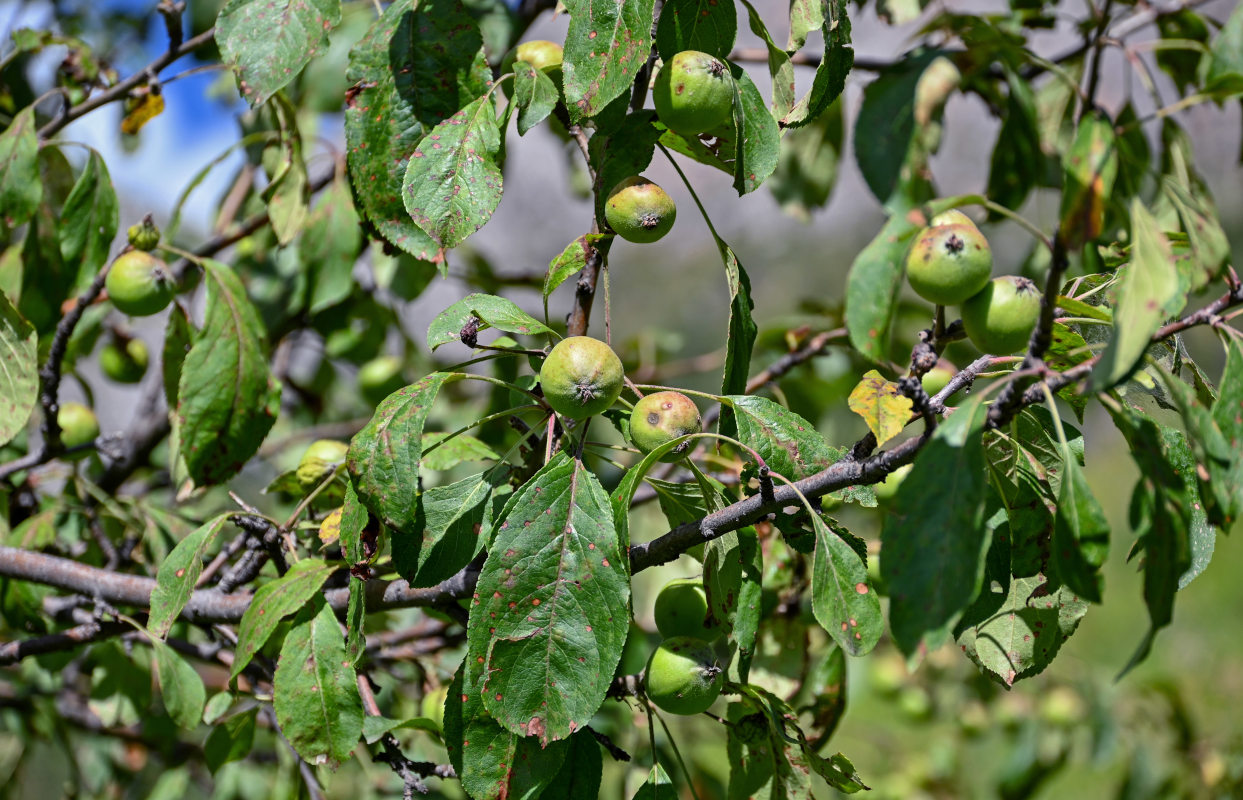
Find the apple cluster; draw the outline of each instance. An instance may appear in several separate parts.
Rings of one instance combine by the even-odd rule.
[[[1040,316],[1042,301],[1038,288],[1027,278],[1009,275],[991,279],[992,254],[987,240],[969,217],[955,209],[933,217],[930,226],[921,231],[908,253],[906,261],[907,278],[914,291],[925,299],[939,305],[960,305],[964,327],[969,338],[983,352],[998,355],[1007,355],[1025,348]]]

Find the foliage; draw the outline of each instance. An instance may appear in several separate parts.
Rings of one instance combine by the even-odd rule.
[[[411,796],[433,782],[478,800],[599,796],[773,798],[840,792],[917,793],[852,762],[846,680],[863,673],[916,724],[933,719],[938,691],[978,717],[1004,715],[1011,687],[1046,670],[1098,605],[1140,603],[1148,619],[1123,675],[1161,646],[1181,590],[1202,573],[1243,508],[1243,293],[1223,227],[1178,112],[1243,96],[1243,7],[1218,21],[1188,3],[1167,7],[1106,3],[1078,22],[1082,45],[1046,59],[1031,49],[1036,35],[1079,9],[1016,2],[1010,16],[966,15],[920,3],[877,2],[885,22],[922,18],[917,47],[887,62],[856,61],[850,17],[861,9],[839,0],[793,0],[785,10],[703,0],[569,0],[561,68],[501,61],[553,4],[494,0],[227,0],[211,13],[163,0],[168,51],[123,78],[111,65],[126,38],[124,23],[87,8],[44,30],[14,30],[0,56],[0,602],[0,779],[33,780],[43,750],[117,739],[161,766],[145,772],[116,757],[73,767],[73,794],[178,797],[209,786],[216,796],[359,795],[342,777],[364,770]],[[705,428],[635,448],[629,410],[656,386],[646,348],[614,334],[632,310],[610,300],[608,256],[621,242],[604,211],[610,190],[668,160],[696,205],[719,255],[728,299],[712,386],[677,386],[697,403]],[[848,129],[857,166],[887,218],[854,258],[838,305],[788,325],[754,303],[751,276],[684,173],[691,161],[725,173],[740,198],[766,185],[789,213],[806,220],[831,198]],[[243,102],[231,152],[244,162],[219,202],[215,236],[201,237],[180,223],[186,196],[226,159],[211,160],[165,215],[127,220],[105,157],[71,138],[76,125],[109,124],[95,109],[125,103],[118,134],[135,146],[166,104],[162,85],[198,69],[219,69],[215,92]],[[1040,286],[1040,316],[1022,354],[978,352],[951,308],[913,300],[905,279],[911,246],[964,246],[929,221],[962,208],[987,231],[1032,237],[1022,285]],[[548,269],[526,279],[492,267],[470,243],[502,204],[515,138],[539,131],[563,140],[586,178],[593,211],[574,240],[547,243]],[[686,644],[723,684],[722,698],[675,736],[646,696],[643,669],[656,645],[644,572],[671,563],[700,574],[706,615],[690,625],[724,636]],[[1035,715],[1005,721],[1010,760],[990,788],[999,797],[1025,797],[1068,766],[1089,689],[1061,684]],[[588,334],[592,322],[631,378],[600,415],[572,420],[538,376],[555,343]],[[988,157],[987,193],[941,197],[932,168],[951,96],[973,96],[1002,122]],[[165,260],[177,294],[156,327],[131,321],[105,291],[131,225],[133,240]],[[683,132],[649,108],[662,65],[693,49],[712,71],[715,128]],[[1116,427],[1138,472],[1124,530],[1112,529],[1087,468],[1095,454],[1080,428],[1089,412]],[[94,384],[101,350],[137,337],[159,345],[158,373],[131,389]],[[62,439],[57,412],[75,396],[98,408],[122,396],[127,427],[82,442]],[[1110,105],[1097,92],[1114,47],[1140,65],[1153,94]],[[409,329],[405,303],[422,297],[437,275],[467,278],[459,293]],[[1153,790],[1226,796],[1243,782],[1236,764]],[[1143,576],[1140,598],[1104,591],[1110,549],[1134,561]],[[341,438],[344,461],[295,470],[303,446]],[[401,387],[374,403],[351,381],[370,363]],[[920,381],[948,355],[963,365],[933,397]],[[1051,229],[1027,219],[1033,194],[1057,201]],[[873,486],[909,464],[909,474],[879,508]],[[1146,764],[1138,744],[1123,787],[1136,797]],[[764,43],[759,51],[736,47],[740,20]],[[1179,99],[1164,106],[1152,70],[1177,86]],[[532,195],[517,201],[556,215],[558,199]],[[507,285],[541,292],[542,309],[529,308]],[[855,110],[844,87],[873,73]],[[1152,25],[1162,39],[1138,50],[1128,43]],[[674,222],[673,201],[661,191],[661,233]],[[953,225],[988,245],[969,217]],[[656,372],[678,377],[668,348]],[[950,691],[936,678],[971,669]],[[882,682],[905,664],[920,677]],[[1094,706],[1093,747],[1107,739]],[[964,710],[954,736],[976,735]]]

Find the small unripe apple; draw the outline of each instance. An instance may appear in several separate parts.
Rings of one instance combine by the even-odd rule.
[[[992,266],[992,257],[988,242],[976,226],[957,223],[928,228],[922,231],[909,252],[906,263],[908,280],[914,291],[926,300],[941,305],[955,305],[961,303],[982,289],[989,279]]]
[[[707,710],[719,696],[724,682],[724,671],[718,664],[711,646],[702,640],[684,637],[663,640],[648,660],[645,676],[646,695],[662,710],[679,715],[695,715]]]
[[[709,609],[706,593],[701,581],[697,579],[676,579],[665,585],[657,595],[654,606],[654,619],[658,630],[663,638],[688,637],[710,642],[724,634],[724,627],[713,618],[711,626],[707,624]]]
[[[653,100],[660,122],[676,132],[693,137],[722,125],[731,119],[735,92],[734,79],[727,64],[714,56],[700,51],[687,50],[678,53],[663,65],[654,83]]]
[[[559,86],[561,81],[561,72],[563,60],[563,47],[555,42],[544,40],[533,40],[520,43],[510,50],[502,60],[500,70],[501,75],[512,73],[516,62],[523,61],[544,72]],[[502,88],[507,96],[512,96],[514,82],[506,81]]]
[[[1005,355],[1025,349],[1040,316],[1042,305],[1041,293],[1035,284],[1027,278],[1015,276],[1002,276],[988,283],[981,291],[964,302],[961,309],[964,327],[970,339],[983,352],[995,355]]]
[[[698,408],[690,398],[678,392],[663,391],[644,396],[636,403],[630,417],[630,435],[633,442],[642,452],[647,453],[675,439],[688,435],[698,433],[703,429]],[[694,440],[687,440],[659,458],[660,462],[671,463],[679,461],[690,452]]]
[[[99,358],[100,368],[104,375],[115,382],[129,384],[139,383],[145,374],[149,363],[149,351],[142,339],[130,338],[124,341],[119,340],[109,342],[101,349]]]
[[[921,384],[925,392],[930,396],[936,394],[946,387],[957,371],[953,364],[941,359],[933,369],[923,375],[921,379]]]
[[[610,227],[620,236],[628,241],[639,243],[649,243],[661,239],[673,226],[676,216],[676,207],[671,197],[657,184],[637,176],[633,176],[618,183],[611,191],[605,206],[605,217]]]
[[[357,377],[358,387],[365,401],[372,406],[376,406],[391,394],[407,385],[402,375],[403,362],[399,357],[392,355],[383,355],[364,363],[360,368]]]
[[[60,404],[57,416],[57,421],[61,431],[61,443],[67,450],[91,443],[99,436],[100,430],[97,418],[93,411],[85,405],[75,402],[67,402]],[[87,454],[85,452],[75,454],[70,457],[79,458]]]
[[[136,249],[144,251],[151,251],[158,246],[161,235],[159,229],[154,223],[150,214],[141,222],[129,227],[127,237],[129,244]]]
[[[296,476],[300,486],[304,492],[309,492],[317,486],[341,464],[345,461],[349,447],[347,443],[334,440],[322,439],[312,442],[303,454],[296,469]]]
[[[105,286],[110,300],[117,309],[130,316],[149,316],[158,313],[168,306],[175,292],[175,283],[166,265],[163,261],[147,252],[135,249],[122,254],[113,263],[105,280]]]
[[[607,344],[591,337],[578,336],[564,339],[553,347],[540,368],[540,382],[546,402],[558,415],[571,419],[584,419],[609,409],[620,394],[625,379],[620,359]]]
[[[964,213],[956,209],[950,209],[933,217],[929,225],[931,227],[937,227],[952,224],[959,224],[977,227],[974,221]]]

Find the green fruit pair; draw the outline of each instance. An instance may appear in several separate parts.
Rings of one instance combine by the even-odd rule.
[[[663,391],[644,396],[636,403],[631,413],[629,430],[632,441],[643,453],[648,453],[667,443],[684,436],[699,433],[703,428],[698,408],[690,398],[678,392]],[[686,456],[692,448],[693,440],[686,440],[658,459],[662,462],[674,463]]]
[[[688,637],[674,637],[663,641],[651,655],[645,671],[645,690],[647,695],[659,708],[673,714],[692,715],[706,711],[720,695],[724,682],[724,671],[718,664],[711,646],[702,640]]]
[[[656,78],[653,90],[653,100],[660,122],[676,132],[693,137],[721,126],[732,120],[735,91],[734,79],[727,63],[704,52],[689,50],[677,53],[662,67]]]
[[[125,384],[139,383],[145,375],[149,362],[149,350],[142,340],[135,338],[122,339],[118,337],[113,341],[108,342],[100,351],[99,360],[101,370],[110,380]]]
[[[568,419],[581,420],[601,413],[611,407],[620,394],[624,381],[622,362],[606,343],[590,337],[578,336],[564,339],[549,352],[540,369],[540,382],[546,403],[557,414]]]
[[[671,197],[657,184],[638,176],[632,176],[618,183],[611,191],[605,205],[605,218],[611,228],[625,240],[638,243],[649,243],[659,240],[671,229],[676,218],[676,207]]]
[[[105,285],[109,299],[118,310],[131,316],[150,316],[158,313],[168,306],[175,293],[175,282],[164,261],[145,251],[136,249],[122,254],[115,259],[106,276]]]

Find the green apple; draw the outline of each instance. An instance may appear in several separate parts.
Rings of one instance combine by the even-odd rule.
[[[619,358],[607,344],[591,337],[579,336],[564,339],[553,347],[540,368],[540,382],[546,402],[558,415],[571,419],[583,419],[601,413],[611,407],[620,394],[624,381],[623,367]]]
[[[961,309],[964,327],[970,339],[983,352],[995,355],[1006,355],[1025,349],[1040,316],[1042,305],[1041,292],[1031,280],[1016,276],[1002,276],[991,281],[979,292],[964,302]]]
[[[168,306],[175,293],[175,284],[165,262],[147,252],[135,249],[122,254],[113,262],[105,280],[105,286],[110,300],[117,309],[130,316],[149,316],[158,313]]]
[[[941,305],[955,305],[961,303],[982,289],[988,282],[992,266],[992,257],[988,242],[975,226],[958,223],[927,228],[922,232],[909,251],[906,263],[908,281],[915,292],[926,300]]]
[[[697,579],[676,579],[665,585],[657,595],[654,606],[655,625],[663,638],[688,637],[710,642],[715,640],[725,633],[723,624],[713,619],[711,625],[707,624],[710,613],[706,593],[701,581]]]
[[[661,709],[673,714],[692,715],[706,711],[720,695],[724,681],[724,671],[718,664],[711,646],[702,640],[686,637],[675,637],[663,641],[651,655],[645,673],[645,688],[647,696]]]
[[[632,441],[643,453],[648,453],[665,444],[683,436],[698,433],[703,429],[700,414],[695,403],[686,395],[673,391],[663,391],[644,396],[635,405],[631,413],[629,430]],[[658,459],[666,463],[674,463],[685,457],[692,448],[693,440],[687,440]]]
[[[676,220],[676,207],[671,197],[657,184],[638,176],[632,176],[618,183],[611,191],[605,205],[605,216],[609,226],[625,240],[638,243],[650,243],[658,240],[668,233]]]
[[[700,51],[686,50],[678,53],[665,63],[656,77],[653,89],[653,100],[660,122],[676,132],[693,137],[722,125],[731,120],[735,93],[734,80],[727,63],[709,54]]]

